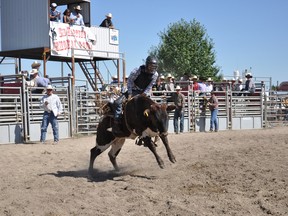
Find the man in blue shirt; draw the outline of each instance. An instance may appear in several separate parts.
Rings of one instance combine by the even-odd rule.
[[[61,13],[60,12],[56,10],[57,6],[57,5],[56,3],[52,3],[51,5],[50,14],[50,21],[54,21],[56,22],[60,21],[61,17],[60,18]]]

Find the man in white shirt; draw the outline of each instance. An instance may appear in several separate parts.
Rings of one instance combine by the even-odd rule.
[[[45,143],[47,130],[49,123],[51,123],[54,139],[54,144],[57,144],[59,140],[59,130],[57,117],[62,113],[63,109],[62,104],[59,98],[56,94],[53,94],[53,87],[49,84],[46,89],[46,95],[43,96],[40,102],[40,108],[41,106],[44,110],[43,119],[42,118],[41,129],[41,133],[40,142],[44,144]]]
[[[77,25],[84,26],[84,22],[83,17],[80,13],[80,12],[82,9],[79,4],[78,6],[74,7],[74,11],[72,12],[70,16],[71,20],[73,20],[73,24]]]

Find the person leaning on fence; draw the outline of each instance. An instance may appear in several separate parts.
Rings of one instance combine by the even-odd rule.
[[[213,79],[212,81],[211,77],[207,77],[209,78],[206,80],[206,92],[210,94],[210,93],[213,89]]]
[[[70,17],[73,21],[73,24],[77,25],[84,26],[84,22],[82,14],[79,12],[83,9],[79,6],[81,5],[76,5],[78,6],[74,7],[74,11],[71,13]]]
[[[179,91],[181,91],[181,87],[180,86],[176,86],[175,91],[176,89],[176,93],[174,93],[172,98],[175,106],[176,106],[174,113],[173,123],[174,127],[174,131],[177,135],[179,132],[178,123],[178,119],[180,119],[180,133],[183,133],[184,129],[184,111],[185,99],[184,95]]]
[[[57,144],[59,140],[59,130],[58,121],[57,117],[63,112],[63,109],[62,104],[59,97],[55,94],[53,94],[53,87],[49,84],[46,89],[46,95],[43,96],[40,102],[40,106],[44,109],[43,117],[41,125],[41,134],[40,141],[43,145],[44,144],[46,140],[46,136],[47,130],[49,123],[51,123],[54,139],[54,144]]]
[[[218,132],[219,127],[218,124],[218,117],[217,119],[218,113],[218,98],[216,96],[214,91],[211,91],[211,96],[208,101],[208,104],[207,104],[211,113],[210,126],[210,132],[213,132],[213,125],[214,127],[214,131],[217,132]]]
[[[60,21],[60,18],[61,14],[57,9],[56,11],[57,5],[56,3],[52,3],[51,5],[49,17],[51,22],[52,21],[56,22]]]
[[[253,77],[251,73],[247,73],[245,77],[246,77],[246,80],[244,89],[242,89],[243,92],[243,90],[247,93],[244,95],[251,95],[255,93],[255,84],[253,80],[252,81],[252,77]]]
[[[63,14],[63,23],[72,24],[73,24],[74,20],[73,21],[70,17],[71,15],[71,11],[68,9],[66,9]]]
[[[152,91],[158,91],[157,93],[151,92],[154,94],[152,95],[159,96],[163,95],[163,91],[165,91],[165,87],[161,82],[161,81],[160,77],[158,77],[155,84],[152,86]]]
[[[104,19],[100,25],[100,27],[105,27],[107,28],[114,29],[114,26],[112,22],[112,15],[113,14],[109,13],[107,15],[106,13],[106,18]]]

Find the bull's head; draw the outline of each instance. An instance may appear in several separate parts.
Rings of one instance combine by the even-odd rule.
[[[145,109],[143,113],[143,115],[149,120],[150,124],[151,122],[150,129],[161,134],[166,134],[168,130],[168,124],[169,118],[168,120],[168,115],[167,111],[171,111],[175,109],[175,105],[171,105],[161,104],[162,105],[155,103],[151,105],[149,109]]]

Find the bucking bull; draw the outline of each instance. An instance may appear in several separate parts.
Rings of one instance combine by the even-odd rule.
[[[167,136],[168,134],[168,116],[167,112],[175,109],[175,105],[158,104],[144,95],[137,95],[130,100],[124,105],[122,122],[123,136],[119,137],[114,136],[111,130],[113,126],[113,115],[105,115],[99,124],[97,129],[96,146],[90,150],[91,154],[90,156],[89,175],[91,178],[93,171],[93,165],[96,158],[109,147],[112,146],[108,154],[111,162],[115,170],[119,170],[116,160],[116,158],[120,151],[124,143],[126,138],[130,138],[134,139],[138,137],[139,141],[138,142],[149,148],[154,155],[160,168],[164,168],[164,162],[158,154],[156,150],[156,144],[152,141],[152,137],[159,136],[161,139],[166,149],[169,159],[173,163],[177,162],[170,148]]]

